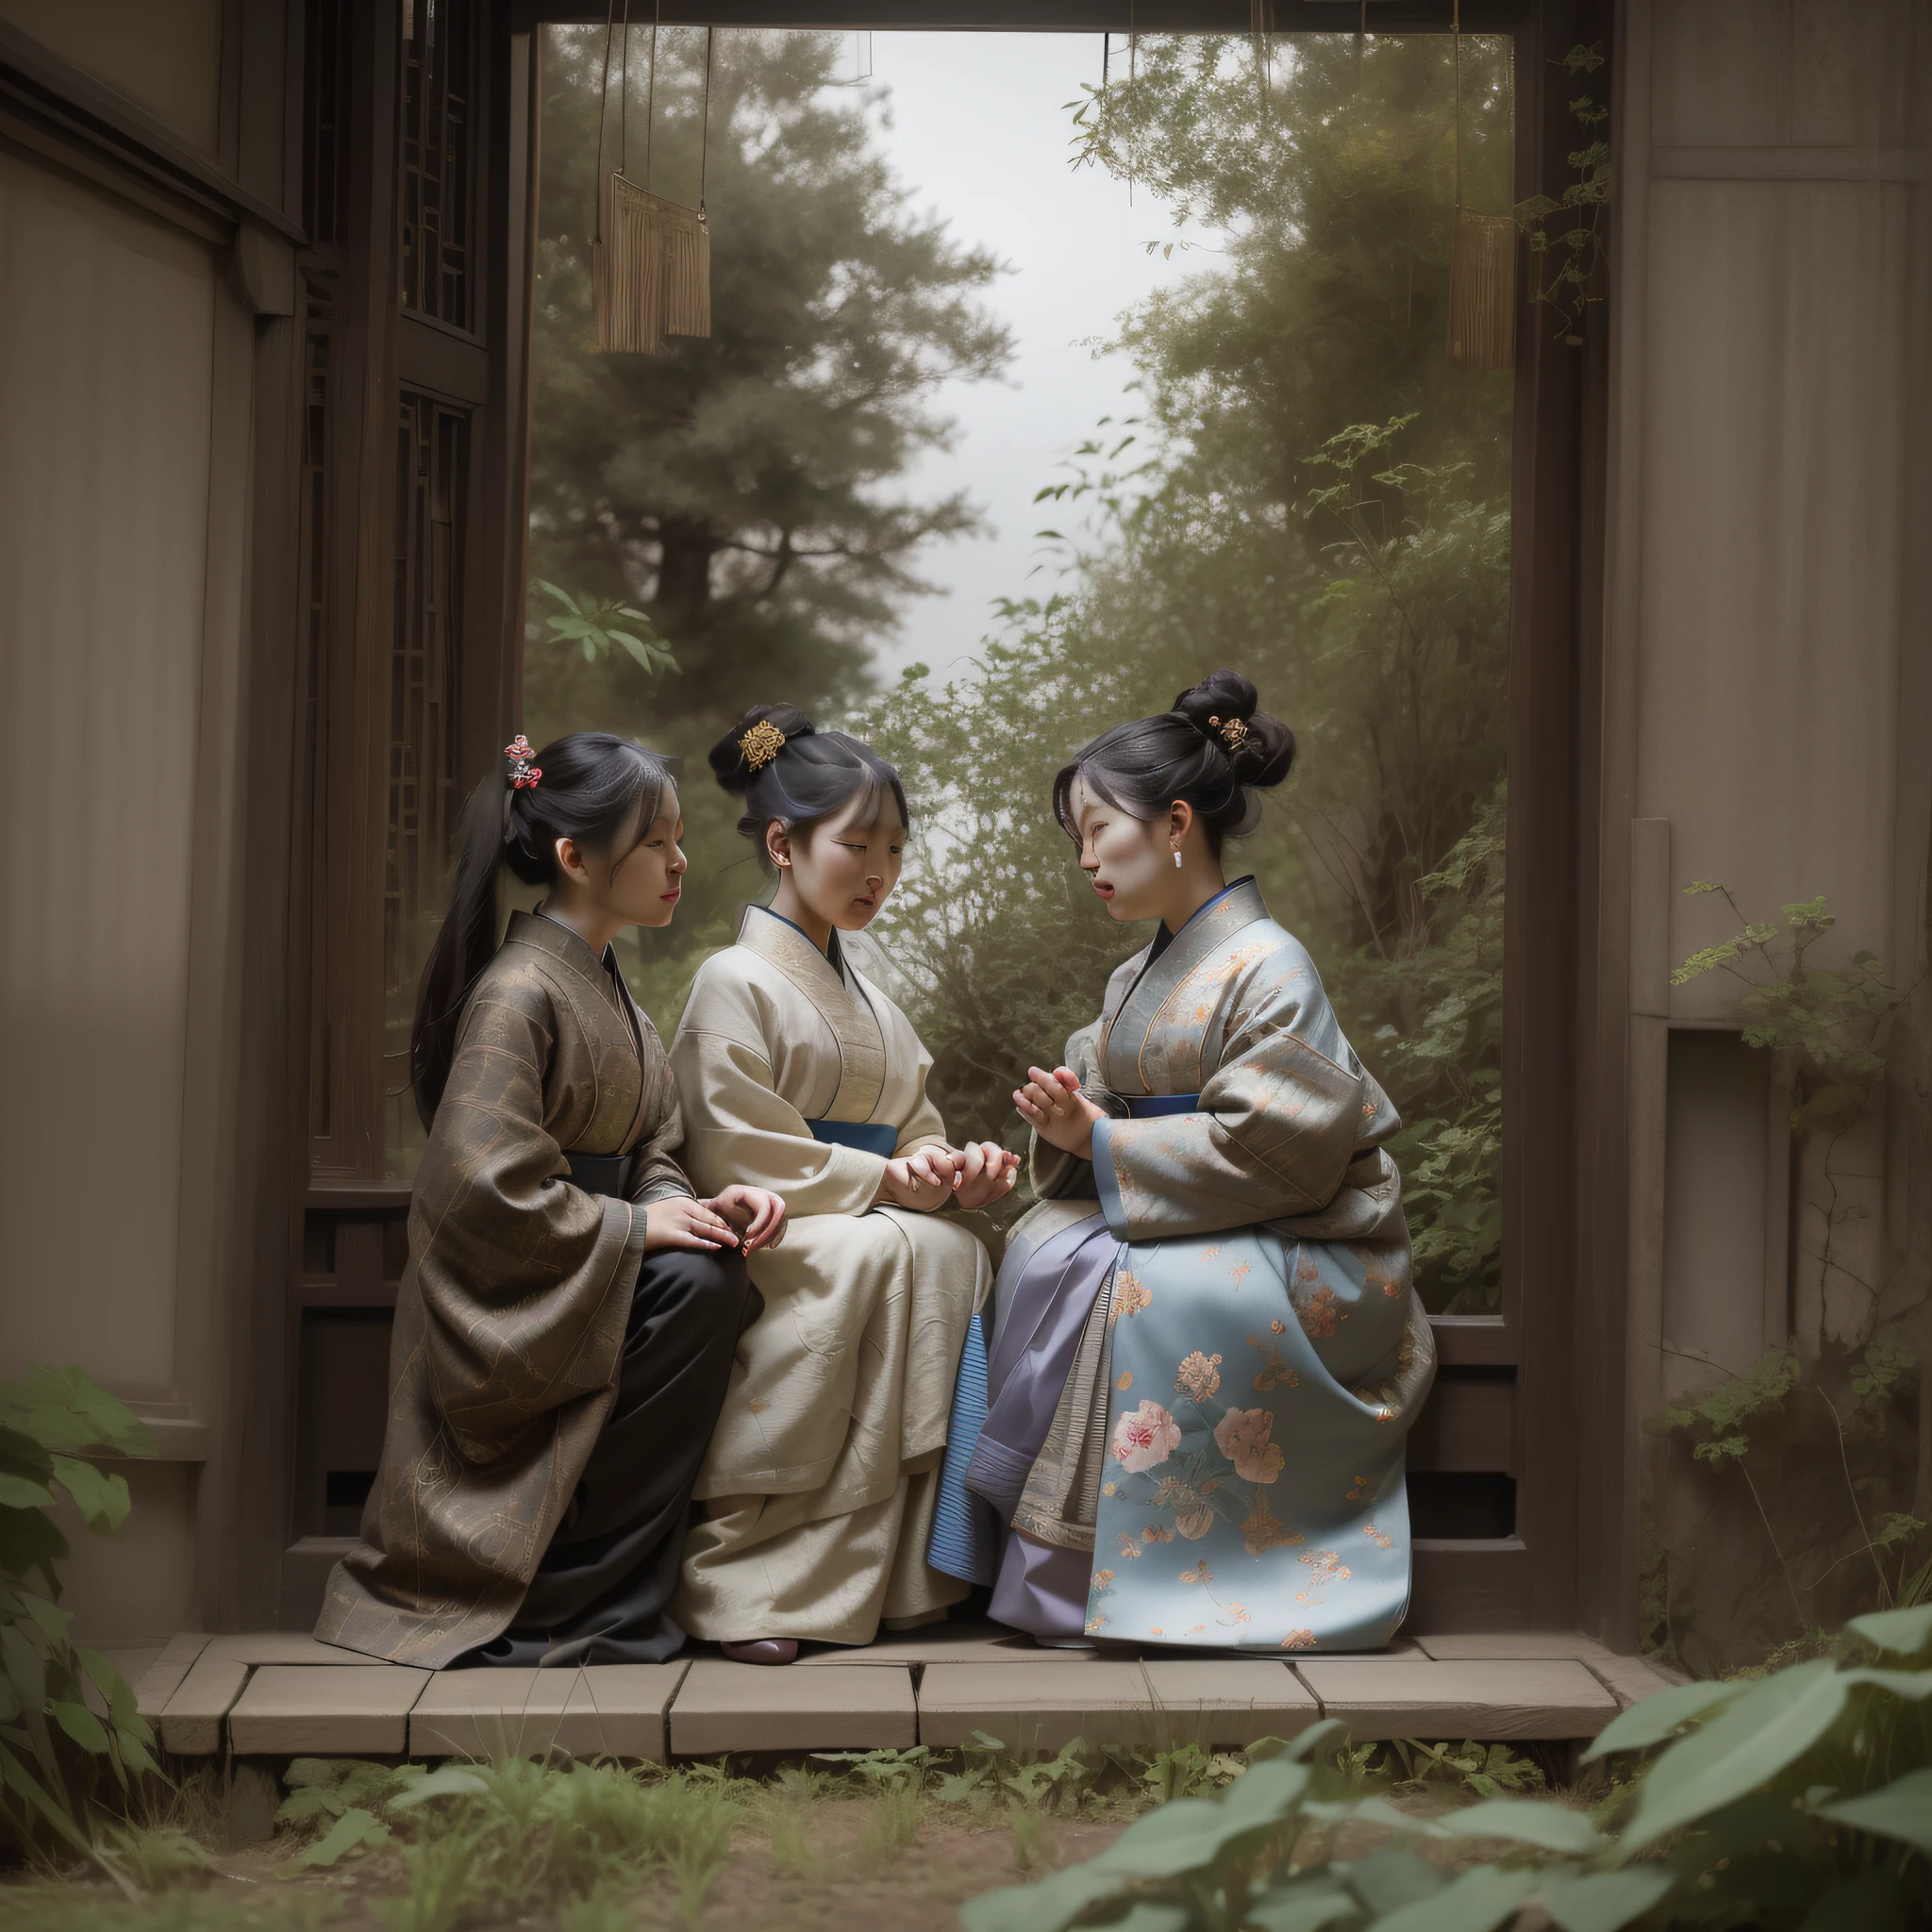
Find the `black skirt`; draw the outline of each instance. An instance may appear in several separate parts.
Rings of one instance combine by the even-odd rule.
[[[675,1656],[686,1639],[667,1610],[675,1590],[695,1481],[724,1395],[739,1337],[763,1307],[741,1255],[662,1249],[643,1256],[629,1312],[615,1399],[569,1506],[512,1624],[500,1637],[458,1659],[454,1667],[655,1663]]]

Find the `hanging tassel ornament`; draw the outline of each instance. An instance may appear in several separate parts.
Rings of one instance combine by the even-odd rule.
[[[1455,57],[1454,193],[1447,359],[1452,366],[1497,370],[1515,366],[1516,280],[1518,232],[1514,217],[1479,214],[1462,207],[1461,111],[1461,71],[1459,0],[1456,0],[1453,20]]]
[[[647,89],[645,181],[641,187],[626,175],[627,153],[628,4],[625,0],[620,92],[620,154],[617,167],[607,175],[602,167],[603,131],[601,115],[597,166],[598,196],[592,249],[592,289],[597,349],[603,352],[658,354],[665,336],[708,337],[711,333],[709,239],[705,199],[715,28],[708,30],[701,129],[701,162],[698,205],[692,208],[652,191],[652,154],[655,115],[655,71],[659,20],[653,20]],[[607,16],[606,89],[616,18],[615,0]]]

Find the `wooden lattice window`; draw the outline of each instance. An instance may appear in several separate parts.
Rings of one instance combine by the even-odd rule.
[[[385,1017],[384,1093],[385,1174],[394,1181],[412,1178],[422,1139],[409,1089],[408,1039],[417,980],[441,912],[452,836],[461,802],[457,691],[461,644],[461,599],[472,426],[470,411],[405,389],[399,408],[394,629],[391,658],[388,821],[383,933]]]
[[[404,72],[400,261],[402,308],[468,331],[474,328],[474,272],[473,116],[476,73],[475,0],[416,0],[407,11]]]

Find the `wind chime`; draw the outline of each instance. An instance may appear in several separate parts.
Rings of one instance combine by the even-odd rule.
[[[627,176],[628,0],[625,0],[621,44],[620,153],[615,169],[604,172],[604,94],[600,94],[596,209],[591,257],[595,346],[602,352],[657,354],[665,336],[711,336],[709,239],[705,199],[714,30],[708,27],[701,126],[701,161],[697,207],[689,207],[653,192],[651,169],[655,109],[655,72],[661,3],[652,23],[647,92],[644,183],[641,186]],[[617,27],[617,0],[609,0],[603,86],[607,93],[611,49]]]
[[[1461,138],[1462,72],[1458,0],[1455,0],[1452,24],[1455,66],[1454,190],[1447,359],[1452,366],[1483,369],[1512,368],[1515,360],[1517,225],[1512,216],[1475,213],[1462,206],[1462,159]]]

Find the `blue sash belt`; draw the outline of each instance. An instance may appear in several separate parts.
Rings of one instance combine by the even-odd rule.
[[[881,1123],[858,1123],[820,1119],[806,1122],[813,1140],[821,1142],[849,1147],[890,1158],[897,1149],[898,1130],[890,1124]]]
[[[1130,1118],[1141,1119],[1200,1112],[1200,1093],[1159,1096],[1131,1097],[1127,1100]]]

